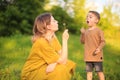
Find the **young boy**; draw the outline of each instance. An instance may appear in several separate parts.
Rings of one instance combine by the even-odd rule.
[[[100,18],[100,14],[98,12],[94,11],[89,11],[87,16],[86,20],[88,27],[89,28],[85,30],[83,27],[80,31],[81,31],[81,36],[80,40],[82,44],[83,42],[84,46],[84,60],[86,63],[86,64],[87,80],[92,80],[92,72],[95,67],[95,70],[97,73],[99,77],[99,80],[106,80],[104,79],[103,68],[103,64],[102,66],[103,62],[102,64],[103,60],[103,55],[102,48],[104,47],[105,43],[104,35],[102,30],[97,27],[97,23],[99,22]]]

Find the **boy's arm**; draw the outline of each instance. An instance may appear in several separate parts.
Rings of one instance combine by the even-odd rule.
[[[81,33],[80,41],[83,45],[85,42],[85,38],[84,33]]]
[[[86,29],[82,28],[80,30],[81,34],[80,41],[83,45],[85,42],[85,30]]]
[[[98,48],[101,50],[103,49],[101,48],[103,48],[105,44],[104,34],[101,30],[100,32],[100,44]]]
[[[96,54],[100,52],[104,46],[105,44],[104,34],[101,30],[99,33],[100,35],[100,44],[96,50],[95,50],[94,54]]]

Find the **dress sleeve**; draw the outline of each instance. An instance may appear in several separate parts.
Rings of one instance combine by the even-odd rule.
[[[40,42],[42,43],[38,45],[40,46],[38,52],[39,50],[38,54],[39,52],[40,57],[42,57],[48,64],[56,62],[59,58],[59,56],[55,50],[54,47],[53,47],[49,44],[46,42]]]
[[[54,42],[55,49],[58,53],[61,49],[61,45],[56,36],[54,40],[55,44]]]

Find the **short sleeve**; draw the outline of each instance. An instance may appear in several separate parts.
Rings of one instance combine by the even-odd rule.
[[[54,43],[55,49],[57,52],[61,50],[61,45],[56,36],[54,39]]]
[[[48,64],[56,62],[59,58],[59,56],[54,49],[48,46],[46,48],[45,46],[41,48],[41,54],[40,54],[42,58],[43,56],[43,58]]]
[[[55,50],[54,47],[51,46],[47,41],[43,40],[39,42],[39,48],[38,52],[39,50],[38,55],[44,59],[48,64],[56,62],[59,58],[59,56]]]

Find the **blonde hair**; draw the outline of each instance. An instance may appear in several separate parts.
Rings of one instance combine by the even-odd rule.
[[[40,37],[44,37],[45,32],[46,34],[47,28],[46,26],[50,24],[51,20],[51,18],[52,14],[48,13],[44,13],[36,17],[33,28],[33,31],[32,42],[34,42]]]

